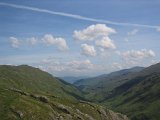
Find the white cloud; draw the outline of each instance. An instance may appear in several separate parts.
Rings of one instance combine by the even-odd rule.
[[[128,34],[128,36],[131,36],[137,34],[137,32],[140,30],[136,29],[134,29],[126,34]]]
[[[89,56],[96,56],[96,51],[94,47],[94,46],[86,44],[82,44],[81,47],[82,51],[80,52],[84,55]]]
[[[84,74],[88,75],[89,71],[93,70],[94,65],[93,65],[91,61],[87,59],[85,60],[76,60],[62,61],[54,59],[51,60],[50,57],[48,61],[47,58],[44,62],[44,59],[41,64],[39,66],[41,67],[38,67],[53,74],[64,75],[73,75],[74,73],[75,77],[77,75],[84,75]],[[47,60],[47,65],[46,63]]]
[[[116,49],[116,47],[112,40],[108,37],[104,37],[100,40],[98,40],[95,42],[96,46],[97,46],[107,49]]]
[[[55,37],[50,34],[46,34],[46,36],[45,34],[43,38],[42,38],[45,44],[46,43],[48,45],[52,45],[57,46],[59,50],[63,51],[69,49],[68,47],[65,39],[60,37]]]
[[[117,70],[118,69],[119,70],[123,68],[121,64],[117,63],[113,63],[112,66],[112,68]]]
[[[79,71],[84,70],[92,68],[93,65],[90,60],[87,59],[87,60],[80,61],[74,60],[67,63],[67,66],[73,68],[71,69],[76,69],[74,70]]]
[[[13,37],[10,37],[11,45],[13,48],[18,48],[20,44],[20,42],[17,38]]]
[[[156,55],[153,50],[142,49],[140,50],[135,50],[127,51],[119,54],[122,56],[122,57],[126,59],[139,60],[146,58],[155,57]]]
[[[76,40],[85,41],[91,41],[97,39],[97,38],[110,35],[111,33],[115,33],[117,32],[113,29],[109,27],[108,27],[104,24],[95,24],[97,25],[93,25],[89,26],[86,28],[82,30],[75,30],[73,34],[73,38]]]
[[[34,37],[30,37],[32,38],[27,38],[27,42],[32,45],[34,45],[39,41]]]
[[[35,38],[37,37],[26,38],[22,40],[17,39],[19,38],[14,37],[10,37],[11,45],[13,48],[17,48],[21,45],[31,45],[42,44],[46,43],[44,44],[56,46],[59,50],[64,51],[69,49],[68,47],[65,39],[60,37],[54,37],[53,35],[49,34],[45,34],[43,38]]]
[[[158,26],[157,31],[160,32],[160,27],[159,28]]]
[[[148,49],[142,49],[138,50],[131,50],[123,52],[118,51],[114,52],[123,59],[119,59],[120,65],[121,65],[123,69],[125,69],[137,66],[147,66],[151,65],[151,60],[154,60],[156,57],[156,55],[154,51],[150,49],[146,50]]]
[[[105,50],[112,49],[116,49],[116,47],[114,43],[109,37],[110,34],[115,33],[117,32],[113,29],[109,27],[108,27],[104,24],[94,24],[96,25],[91,25],[86,28],[82,30],[77,31],[76,29],[73,34],[73,38],[76,40],[83,41],[95,41],[95,46],[86,44],[82,44],[81,46],[82,52],[80,52],[84,55],[89,56],[96,56],[97,54],[102,55],[101,53],[103,52],[103,53],[107,51]],[[97,52],[98,50],[98,54]]]

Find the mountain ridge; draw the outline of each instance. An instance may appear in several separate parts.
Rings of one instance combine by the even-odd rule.
[[[98,86],[102,85],[102,87],[96,87],[93,89],[92,87],[87,89],[82,88],[85,93],[86,93],[85,97],[90,100],[94,102],[98,103],[104,106],[106,106],[115,111],[124,113],[128,115],[131,119],[132,120],[159,120],[160,116],[159,107],[160,109],[160,100],[159,102],[160,96],[160,63],[159,63],[152,65],[141,70],[137,72],[137,71],[132,73],[132,72],[128,74],[121,74],[120,72],[120,76],[116,77],[111,75],[111,77],[107,80],[97,80],[99,81]],[[105,88],[108,84],[112,85],[111,89],[107,89]],[[122,83],[116,85],[116,81]],[[107,81],[109,80],[113,81],[110,83]],[[103,81],[102,83],[100,82]]]
[[[46,72],[40,70],[40,69],[25,65],[16,66],[0,65],[0,107],[0,113],[1,119],[6,120],[30,120],[28,119],[37,120],[128,120],[127,116],[123,115],[119,113],[116,113],[106,108],[96,104],[84,101],[81,92],[77,88],[70,84],[58,78],[54,77]]]
[[[128,116],[129,115],[132,120],[158,120],[160,116],[159,107],[160,109],[160,100],[159,102],[160,96],[160,63],[157,63],[157,64],[149,66],[137,74],[137,76],[129,81],[118,87],[114,89],[110,95],[108,96],[102,101],[100,101],[108,106],[111,106],[114,110],[121,111],[125,112]],[[129,106],[131,107],[126,107]]]
[[[134,76],[134,74],[144,69],[143,67],[133,67],[133,68],[121,70],[120,71],[112,72],[108,74],[102,75],[92,78],[90,78],[78,81],[75,83],[73,84],[75,85],[81,90],[84,92],[86,92],[86,99],[89,98],[91,100],[96,102],[96,101],[104,98],[102,97],[106,94],[110,94],[109,91],[118,86],[124,83],[128,80],[128,77]]]

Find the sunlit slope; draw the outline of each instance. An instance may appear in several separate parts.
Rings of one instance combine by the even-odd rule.
[[[47,73],[36,68],[24,65],[20,66],[8,66],[0,66],[0,119],[5,120],[129,120],[126,116],[112,111],[98,105],[83,101],[82,95],[80,91],[70,84],[58,79]]]

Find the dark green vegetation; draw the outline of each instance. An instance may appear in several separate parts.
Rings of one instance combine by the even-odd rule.
[[[88,102],[84,101],[82,93],[76,88],[70,84],[67,83],[60,79],[56,78],[51,75],[36,68],[24,65],[20,66],[12,66],[2,65],[0,68],[0,119],[3,120],[22,120],[20,119],[27,120],[128,120],[128,118],[121,114],[112,112],[112,111],[98,105]]]
[[[144,69],[143,67],[133,67],[135,68],[120,70],[121,71],[112,72],[112,73],[99,76],[91,78],[85,79],[80,80],[74,83],[79,89],[86,93],[85,97],[90,100],[93,101],[100,101],[104,99],[106,95],[110,94],[110,91],[118,86],[119,86],[128,81],[132,78],[135,74]]]
[[[153,65],[138,72],[134,72],[126,74],[122,74],[122,75],[116,77],[114,76],[108,79],[108,77],[107,77],[103,79],[97,81],[99,81],[97,84],[98,87],[93,88],[92,86],[86,89],[87,88],[79,87],[85,92],[87,93],[86,98],[90,99],[89,98],[88,96],[92,96],[91,100],[94,101],[98,102],[103,105],[109,107],[114,110],[120,112],[127,114],[132,120],[159,120],[160,116],[160,63]],[[90,90],[92,90],[92,94],[91,95]],[[113,82],[109,82],[110,79]],[[98,98],[95,97],[99,96],[98,97]]]
[[[36,68],[31,67],[26,65],[17,66],[13,66],[1,65],[0,70],[0,119],[5,120],[16,120],[20,119],[29,120],[29,119],[34,120],[85,120],[127,120],[128,118],[121,114],[112,112],[111,110],[106,109],[106,107],[118,112],[128,115],[132,120],[159,120],[160,116],[160,63],[151,66],[147,68],[137,67],[132,68],[114,72],[110,74],[98,76],[99,77],[85,79],[75,82],[79,89],[68,83],[47,73]],[[94,104],[96,103],[102,105],[102,106]],[[86,100],[91,102],[85,102]]]

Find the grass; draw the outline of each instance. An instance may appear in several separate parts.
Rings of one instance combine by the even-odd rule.
[[[24,65],[22,66],[0,66],[0,119],[5,120],[50,120],[57,119],[72,120],[76,120],[80,119],[84,120],[88,120],[93,118],[97,120],[103,119],[105,120],[107,114],[107,120],[113,120],[113,117],[117,117],[121,120],[124,120],[124,115],[120,115],[113,112],[112,116],[110,114],[106,109],[98,105],[82,101],[83,95],[76,87],[56,78],[49,74],[36,68]],[[105,111],[102,113],[98,111],[98,110]]]

